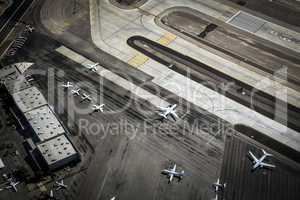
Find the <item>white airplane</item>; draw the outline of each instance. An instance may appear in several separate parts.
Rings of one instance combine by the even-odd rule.
[[[52,189],[51,189],[49,194],[47,195],[46,195],[48,200],[58,200],[58,198],[54,196],[54,193]]]
[[[162,170],[162,173],[166,175],[168,175],[169,179],[169,182],[170,184],[173,179],[173,177],[178,177],[176,178],[182,179],[184,174],[184,171],[178,172],[176,172],[176,163],[173,168],[169,169],[166,169]]]
[[[79,96],[80,95],[79,91],[82,89],[79,88],[77,89],[75,89],[71,90],[71,93],[75,96]]]
[[[3,188],[2,187],[0,191],[2,191],[4,189],[11,189],[15,192],[19,191],[18,190],[16,186],[19,184],[20,184],[20,182],[16,182],[12,180],[14,179],[10,178],[6,184],[7,185],[9,185]]]
[[[98,112],[99,111],[104,112],[103,108],[105,104],[97,104],[99,105],[96,104],[94,105],[93,106],[93,112]]]
[[[92,101],[92,97],[91,99],[90,95],[88,95],[85,93],[83,93],[81,97],[82,99],[82,101],[88,100],[86,101]]]
[[[35,30],[34,27],[30,26],[31,25],[26,25],[26,30],[30,31],[28,32],[33,32]]]
[[[169,64],[168,67],[169,68],[171,68],[176,65],[173,64]]]
[[[95,72],[98,70],[97,67],[99,64],[100,63],[96,63],[94,64],[87,64],[88,71],[89,70]]]
[[[222,184],[221,185],[220,180],[218,177],[217,182],[216,182],[211,185],[215,188],[215,192],[217,192],[224,189],[226,187],[226,183]]]
[[[64,182],[62,179],[60,182],[58,181],[55,182],[55,186],[57,191],[63,189],[67,189],[68,186],[64,184]]]
[[[268,153],[263,149],[262,148],[263,155],[259,158],[258,158],[255,156],[254,155],[251,151],[249,151],[249,155],[252,157],[253,161],[253,165],[252,170],[254,170],[259,167],[262,168],[264,167],[275,168],[275,165],[268,164],[263,162],[266,157],[268,156],[272,156],[273,155]]]
[[[34,81],[34,80],[31,75],[30,76],[29,74],[25,76],[25,79],[29,82]]]
[[[162,112],[159,113],[159,115],[163,117],[165,119],[167,119],[168,114],[169,115],[176,121],[176,118],[179,118],[177,114],[176,113],[175,109],[177,106],[177,104],[172,104],[174,105],[170,105],[167,107],[159,107],[159,108]]]
[[[53,200],[54,196],[53,190],[50,190],[50,193],[49,196],[51,200],[52,198]]]
[[[115,200],[117,198],[115,196],[110,199],[111,200]]]
[[[73,87],[72,83],[68,81],[67,84],[62,84],[61,86],[65,88]]]

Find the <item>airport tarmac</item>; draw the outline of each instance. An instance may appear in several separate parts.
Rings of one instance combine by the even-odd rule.
[[[168,73],[173,74],[171,71],[164,66],[142,55],[140,56],[135,50],[128,48],[127,39],[131,36],[137,33],[150,38],[164,42],[163,38],[170,39],[164,31],[157,26],[154,27],[154,16],[150,15],[142,15],[142,25],[140,19],[141,13],[134,11],[124,13],[119,12],[112,17],[112,13],[117,12],[116,8],[113,8],[105,2],[102,2],[100,7],[102,8],[101,15],[102,22],[99,30],[93,27],[93,23],[97,22],[97,16],[93,14],[95,6],[91,6],[91,26],[87,24],[75,24],[65,27],[63,34],[55,34],[54,30],[58,30],[53,23],[48,20],[51,16],[53,11],[53,20],[63,20],[67,14],[62,15],[51,7],[42,7],[42,21],[43,25],[49,27],[48,31],[52,34],[68,47],[74,49],[81,54],[92,59],[93,61],[103,63],[105,68],[112,70],[116,69],[116,65],[112,65],[104,59],[107,57],[100,52],[101,56],[96,57],[93,53],[93,51],[99,52],[96,48],[92,47],[90,43],[89,35],[82,36],[85,32],[77,30],[87,30],[91,28],[91,37],[97,46],[103,50],[119,58],[124,62],[128,62],[130,65],[123,65],[134,74],[142,71],[149,76],[155,77],[155,83],[163,87],[164,83],[160,81]],[[173,48],[180,51],[185,54],[189,54],[192,57],[220,70],[227,70],[227,73],[234,73],[252,83],[250,85],[257,87],[268,93],[275,91],[273,89],[265,87],[266,83],[257,84],[262,80],[271,83],[272,87],[282,90],[287,91],[288,95],[294,96],[288,99],[297,104],[297,93],[291,89],[287,88],[276,82],[252,72],[252,71],[241,68],[237,65],[224,59],[217,57],[213,54],[205,51],[194,45],[185,41],[179,37],[175,37],[175,39],[171,39],[168,44]],[[270,135],[269,127],[274,127],[274,123],[267,125],[267,118],[252,123],[261,131]],[[232,118],[236,122],[235,114],[230,111],[232,107],[230,104],[228,112],[216,113],[214,114],[225,115],[221,117],[228,119]],[[293,140],[287,138],[280,140],[285,142],[289,145],[297,141],[296,133],[288,131]],[[203,106],[207,109],[211,103],[209,102],[200,101],[196,104]],[[131,62],[140,62],[136,67],[137,69],[130,67]],[[182,97],[190,100],[190,96],[176,92]],[[282,130],[277,124],[277,129],[272,129],[273,133]],[[174,81],[179,81],[176,73],[174,72]],[[286,134],[277,133],[276,135],[281,137]],[[83,48],[77,49],[75,44],[79,45]],[[128,16],[135,20],[128,21]],[[120,30],[114,23],[119,23]],[[111,22],[110,25],[106,24],[107,20]],[[239,107],[237,112],[241,112],[242,109]],[[99,38],[94,38],[94,32]],[[293,145],[296,150],[299,145]],[[98,35],[93,31],[100,31]],[[260,123],[266,123],[262,126],[258,125]],[[116,73],[124,68],[122,66]],[[109,32],[112,37],[107,37]],[[155,71],[150,68],[160,69]],[[172,87],[167,89],[172,92]],[[197,49],[197,51],[191,51],[191,49]],[[278,95],[279,99],[284,96]],[[154,13],[159,13],[156,9]],[[61,18],[57,19],[59,14]],[[170,79],[173,75],[169,75]],[[179,80],[184,82],[184,79]],[[249,116],[247,120],[249,123]],[[137,77],[135,74],[133,77]]]
[[[226,183],[223,193],[221,192],[219,199],[225,199],[238,200],[242,199],[247,200],[256,199],[273,200],[277,199],[279,200],[284,199],[297,200],[300,194],[299,187],[300,182],[299,171],[299,164],[292,161],[283,156],[279,155],[275,152],[256,142],[251,139],[233,135],[232,137],[226,138],[225,150],[221,175],[221,181]],[[251,170],[252,163],[248,153],[250,151],[258,157],[262,154],[261,148],[274,155],[274,157],[269,157],[264,161],[277,166],[273,169],[259,168],[255,170]],[[284,184],[287,187],[283,187]]]
[[[173,126],[171,122],[160,123],[156,120],[155,113],[156,108],[147,102],[139,100],[137,96],[128,109],[121,113],[112,112],[122,108],[128,103],[130,95],[127,91],[110,81],[104,80],[103,89],[98,91],[99,78],[95,75],[88,73],[78,65],[54,52],[49,60],[45,58],[36,64],[37,69],[48,69],[50,62],[52,67],[65,71],[66,76],[54,78],[60,83],[68,80],[74,83],[78,80],[87,82],[82,86],[96,99],[104,99],[105,109],[108,113],[80,114],[75,113],[75,123],[80,124],[80,120],[88,120],[89,124],[98,124],[105,128],[115,124],[119,126],[125,125],[129,127],[129,132],[127,136],[125,131],[120,134],[108,131],[107,136],[103,138],[104,130],[97,134],[85,133],[95,149],[95,155],[88,171],[88,178],[82,181],[78,199],[105,199],[115,194],[121,198],[168,199],[196,199],[207,196],[210,190],[210,182],[216,178],[221,164],[222,150],[222,138],[213,141],[211,135],[203,134],[197,135],[197,128],[192,135],[185,126],[189,123],[193,123],[195,118],[199,118],[199,124],[204,123],[212,124],[217,118],[207,114],[203,115],[198,107],[195,112],[194,109]],[[160,174],[161,169],[169,167],[174,162],[178,164],[179,169],[183,169],[188,173],[187,178],[180,182],[169,185],[165,176]],[[89,103],[79,104],[80,99],[75,98],[74,103],[81,107],[87,107]],[[38,83],[44,88],[46,81],[42,79]],[[182,116],[184,108],[178,107],[179,112]],[[74,98],[68,94],[59,98]],[[73,102],[60,99],[54,102]],[[176,99],[170,99],[170,103],[179,101]],[[132,139],[132,131],[138,135]],[[144,112],[138,111],[141,106]],[[65,66],[72,66],[69,70]],[[68,108],[75,107],[68,104]],[[58,95],[63,94],[59,90]]]
[[[213,198],[214,194],[210,185],[220,175],[224,145],[224,135],[218,135],[218,128],[214,129],[212,135],[216,135],[217,139],[209,141],[206,134],[196,138],[193,134],[182,135],[185,129],[183,122],[192,124],[196,118],[199,123],[207,123],[211,124],[216,120],[226,123],[198,107],[187,102],[180,100],[185,103],[179,109],[179,113],[185,117],[173,126],[171,122],[166,122],[161,125],[159,121],[155,120],[155,108],[151,103],[136,97],[132,105],[125,111],[121,113],[112,112],[121,108],[130,101],[130,93],[115,83],[106,79],[99,83],[99,75],[86,71],[84,66],[67,58],[55,50],[61,45],[44,36],[39,39],[46,43],[35,41],[40,36],[35,36],[33,41],[29,41],[31,48],[25,50],[23,59],[34,61],[35,65],[29,70],[40,69],[45,72],[50,69],[63,70],[65,75],[54,75],[54,77],[36,76],[37,81],[45,95],[49,94],[55,97],[53,101],[59,115],[65,115],[65,111],[74,108],[73,103],[80,108],[87,108],[91,105],[87,103],[80,104],[80,100],[58,86],[68,81],[82,85],[85,91],[89,92],[95,100],[103,100],[106,105],[105,109],[108,113],[81,114],[75,113],[73,123],[80,124],[79,120],[87,120],[90,124],[100,124],[100,134],[90,134],[91,129],[84,133],[95,150],[87,171],[73,178],[74,183],[70,185],[72,193],[65,194],[66,198],[89,199],[106,199],[116,195],[121,198],[166,199],[186,199]],[[181,181],[167,184],[167,178],[160,174],[160,170],[170,166],[174,163],[178,164],[179,169],[185,170],[188,176]],[[110,132],[104,137],[104,128],[111,129],[110,124],[117,124],[118,128],[123,123],[128,124],[130,132],[124,135],[125,131],[120,135]],[[159,98],[170,97],[170,92],[161,88]],[[49,93],[46,79],[53,79],[55,85]],[[176,103],[180,99],[172,94],[169,103]],[[190,113],[184,115],[185,105],[191,106]],[[153,91],[151,83],[144,88],[149,91]],[[36,50],[41,43],[45,47],[42,51]],[[129,139],[133,132],[137,133],[134,138]],[[141,106],[144,112],[138,111]],[[97,130],[97,125],[93,128]],[[145,130],[145,126],[150,128]]]
[[[235,63],[202,49],[177,35],[171,34],[154,24],[154,18],[168,7],[185,5],[191,6],[224,22],[237,13],[238,9],[212,1],[183,1],[179,0],[165,1],[149,1],[138,9],[124,11],[109,4],[108,0],[103,1],[83,0],[74,5],[74,1],[47,0],[38,2],[32,14],[29,18],[36,29],[16,57],[7,57],[3,62],[7,64],[19,61],[26,61],[34,63],[27,72],[33,75],[34,80],[56,112],[63,120],[73,134],[79,136],[77,144],[83,157],[82,164],[85,170],[68,178],[69,189],[61,193],[61,199],[75,199],[105,200],[115,196],[119,199],[208,199],[213,199],[215,195],[211,185],[219,176],[223,180],[228,179],[228,190],[225,194],[226,198],[253,199],[257,195],[247,188],[247,184],[238,185],[243,181],[242,173],[246,173],[247,180],[255,187],[254,177],[259,178],[257,174],[249,174],[249,164],[244,156],[249,147],[258,153],[255,148],[263,146],[241,134],[238,138],[234,129],[238,123],[246,124],[277,137],[277,140],[290,146],[297,157],[299,149],[299,136],[297,131],[292,130],[277,122],[259,114],[252,109],[243,107],[240,102],[226,99],[224,105],[220,105],[219,98],[223,100],[217,92],[213,91],[197,82],[160,63],[129,46],[126,41],[133,35],[144,36],[169,48],[189,56],[215,68],[222,64],[219,70],[228,69],[227,74],[240,73],[237,77],[250,85],[263,77],[246,70]],[[292,162],[276,152],[275,164],[279,166],[279,175],[296,187],[299,183],[289,176],[299,170],[297,163],[292,167],[281,165],[285,160],[289,166]],[[178,103],[177,114],[181,117],[176,123],[170,120],[160,121],[157,115],[157,106],[161,104],[165,105]],[[170,167],[176,163],[179,171],[184,170],[186,174],[180,182],[176,178],[170,185],[166,176],[161,174],[161,170]],[[60,86],[68,81],[81,88],[80,95],[84,92],[91,96],[91,102],[83,101],[80,96],[73,96],[69,90]],[[275,177],[279,184],[275,187],[271,184],[269,191],[274,191],[281,186],[284,195],[290,189]],[[92,113],[92,106],[96,103],[105,103],[104,112]],[[90,64],[100,62],[97,73],[87,70],[86,64]],[[201,91],[201,98],[194,100],[188,94],[190,90]],[[271,138],[259,137],[261,133],[257,132],[255,136],[264,142],[276,145]],[[290,43],[279,41],[283,48],[291,48]],[[298,197],[299,193],[293,190],[291,194],[292,198]],[[284,86],[288,91],[297,98],[297,93]],[[272,198],[267,189],[261,194]],[[176,88],[173,83],[178,83],[182,88]],[[264,176],[260,185],[264,187],[265,181]],[[261,38],[263,31],[256,36]],[[233,162],[235,158],[242,162]],[[270,22],[270,26],[278,27]],[[294,104],[300,103],[294,100]],[[201,71],[200,75],[206,74]]]

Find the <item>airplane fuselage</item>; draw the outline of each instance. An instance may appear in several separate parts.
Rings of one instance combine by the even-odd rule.
[[[163,118],[167,118],[167,116],[173,112],[174,112],[174,110],[177,106],[177,104],[175,104],[167,108],[166,109],[162,114],[161,112],[161,116],[165,117]]]
[[[182,178],[184,174],[184,171],[180,172],[176,172],[176,163],[173,168],[169,169],[165,169],[162,171],[163,173],[168,175],[169,177],[169,182],[171,182],[173,180],[174,176],[180,178]]]
[[[266,157],[268,155],[263,155],[258,161],[254,161],[255,165],[254,163],[253,169],[255,169],[260,166],[263,166],[261,164]]]

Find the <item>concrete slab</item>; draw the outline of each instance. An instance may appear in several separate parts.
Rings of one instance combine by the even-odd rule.
[[[128,38],[137,34],[152,40],[158,40],[166,34],[170,34],[165,30],[164,30],[155,24],[154,19],[155,15],[143,15],[138,12],[138,10],[124,11],[119,9],[111,8],[113,6],[108,3],[103,2],[100,8],[93,7],[97,4],[91,0],[91,22],[91,29],[94,43],[101,49],[109,53],[126,62],[131,61],[138,54],[130,48],[129,48],[126,42]],[[169,46],[175,50],[179,51],[214,68],[247,84],[257,88],[271,95],[275,94],[274,90],[277,86],[286,90],[287,98],[282,99],[297,107],[300,107],[300,93],[294,90],[280,84],[273,80],[273,77],[268,78],[257,73],[249,70],[244,67],[229,61],[208,51],[188,42],[181,38],[177,37]],[[152,13],[151,10],[157,7],[164,9],[174,6],[193,6],[193,8],[200,10],[204,6],[217,11],[222,11],[232,16],[231,14],[234,10],[227,6],[220,5],[219,3],[208,3],[200,2],[196,3],[188,1],[184,3],[180,1],[170,1],[157,5],[159,3],[152,1],[145,4],[142,9],[149,9],[148,12]],[[110,16],[111,15],[120,15],[123,17],[127,17],[128,19],[119,29],[109,40],[104,40],[101,36],[104,31],[102,28],[101,22],[96,18],[102,13],[98,14],[105,6],[112,11],[105,16],[101,15],[102,19],[104,18],[113,24],[115,23],[119,24],[121,22],[114,22]],[[127,23],[134,12],[136,17],[136,15],[140,14],[140,18],[134,20],[133,25]],[[133,65],[136,67],[142,63],[146,64],[149,60],[145,58],[143,61]],[[268,85],[260,84],[262,79]]]

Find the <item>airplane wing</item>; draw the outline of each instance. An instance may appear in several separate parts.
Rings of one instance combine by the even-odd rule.
[[[14,185],[12,186],[15,192],[19,191],[18,190],[16,186],[17,185]]]
[[[258,160],[250,150],[249,153],[249,154],[256,163]]]
[[[166,119],[167,119],[167,116],[166,115],[162,113],[158,113],[158,115]]]
[[[167,108],[158,106],[158,107],[161,111],[165,111],[169,109]]]
[[[262,162],[261,161],[261,166],[272,168],[275,168],[277,166],[269,164]]]
[[[170,174],[169,182],[171,182],[174,176],[174,174]]]
[[[163,171],[162,169],[162,173],[169,174],[171,174],[173,172],[168,169],[164,169]]]
[[[176,163],[171,170],[174,174],[176,171]]]

